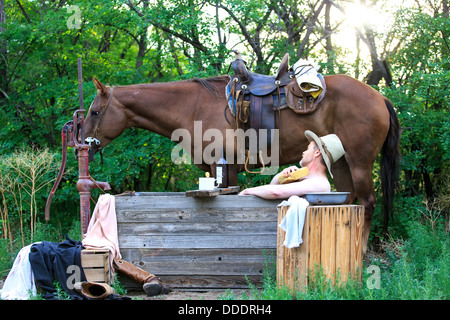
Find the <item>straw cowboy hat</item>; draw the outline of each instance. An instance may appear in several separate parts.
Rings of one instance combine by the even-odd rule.
[[[305,130],[305,135],[309,142],[313,141],[316,143],[320,150],[325,163],[330,174],[332,179],[333,177],[331,170],[331,164],[334,163],[344,155],[345,151],[341,142],[337,135],[333,134],[329,134],[319,138],[316,134],[309,130]]]

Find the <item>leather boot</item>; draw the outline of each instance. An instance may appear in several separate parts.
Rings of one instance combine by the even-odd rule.
[[[80,293],[85,297],[91,299],[98,300],[102,300],[111,295],[115,293],[114,289],[107,284],[106,283],[86,282],[76,282],[74,285],[74,289]]]
[[[160,294],[166,294],[172,290],[167,287],[154,275],[122,259],[114,258],[114,267],[118,272],[127,276],[131,279],[143,285],[143,289],[148,296],[152,296]]]

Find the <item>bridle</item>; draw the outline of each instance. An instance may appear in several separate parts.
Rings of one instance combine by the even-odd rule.
[[[103,118],[103,117],[106,112],[111,100],[113,96],[113,93],[114,87],[110,87],[110,95],[107,102],[103,108],[102,112],[99,118],[93,131],[93,137],[88,137],[85,139],[89,144],[89,145],[93,142],[97,143],[95,144],[97,145],[101,144],[101,142],[98,138],[98,136],[100,132],[99,126]],[[89,108],[89,111],[91,107],[94,102],[94,100]],[[98,150],[102,150],[102,147],[99,147]]]

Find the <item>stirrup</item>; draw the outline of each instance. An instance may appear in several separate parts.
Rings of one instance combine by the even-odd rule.
[[[265,169],[265,165],[262,156],[262,151],[260,150],[258,154],[259,156],[260,161],[263,167],[262,168],[260,171],[249,171],[247,167],[250,154],[249,155],[249,150],[248,150],[246,159],[245,164],[245,171],[251,174],[255,174],[262,173]]]

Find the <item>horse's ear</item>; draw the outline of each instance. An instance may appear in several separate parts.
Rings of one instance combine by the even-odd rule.
[[[93,80],[95,87],[96,87],[99,94],[104,95],[106,92],[106,88],[99,80],[94,77]]]

